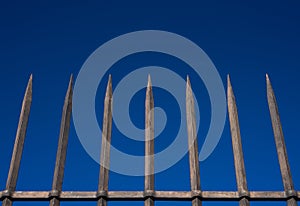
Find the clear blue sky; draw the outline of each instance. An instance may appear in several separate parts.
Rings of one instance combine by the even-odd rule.
[[[238,106],[247,177],[249,190],[283,190],[266,98],[265,73],[269,74],[277,97],[295,188],[300,191],[299,119],[300,113],[299,81],[300,73],[299,49],[300,45],[300,1],[258,1],[244,2],[231,0],[222,2],[214,1],[150,1],[146,2],[136,1],[109,2],[99,1],[51,1],[47,2],[35,1],[1,1],[0,6],[0,84],[1,91],[0,112],[0,190],[4,189],[8,171],[22,99],[29,76],[33,72],[33,101],[17,186],[17,190],[50,190],[54,168],[61,114],[65,94],[70,74],[74,73],[75,79],[84,62],[94,50],[107,41],[122,34],[139,30],[149,29],[170,31],[186,37],[201,47],[209,56],[218,70],[226,87],[226,75],[230,74]],[[201,148],[208,129],[210,120],[210,106],[207,92],[200,78],[193,75],[192,70],[181,62],[169,56],[150,53],[144,53],[131,56],[117,63],[111,70],[114,87],[122,77],[135,68],[142,66],[156,65],[169,67],[183,77],[189,73],[192,85],[200,105],[201,115],[201,124],[198,136]],[[229,134],[229,125],[227,120],[221,140],[213,154],[200,164],[202,190],[236,190],[231,141]],[[71,125],[63,190],[97,190],[99,165],[87,154],[81,145],[73,125]],[[180,162],[169,169],[155,176],[155,189],[160,190],[189,190],[189,180],[188,159],[186,155]],[[144,190],[144,177],[129,177],[110,172],[109,190]],[[143,154],[144,144],[127,140],[114,126],[112,139],[114,146],[125,152],[139,155]],[[132,121],[139,127],[143,127],[144,89],[133,98],[131,107]],[[156,142],[156,150],[161,150],[172,141],[172,134],[177,128],[177,118],[169,118],[166,130]],[[166,105],[172,98],[162,91],[154,88],[154,96],[156,104],[166,108],[166,115],[173,115],[177,104]],[[96,100],[99,124],[102,122],[103,102],[106,80],[100,83]],[[143,205],[143,202],[131,203],[117,202],[109,205]],[[26,203],[20,202],[13,205],[48,205],[48,203]],[[62,205],[93,205],[97,203],[85,203],[62,203]],[[236,203],[206,203],[203,205],[239,205]],[[253,203],[250,205],[286,205],[281,203]],[[157,202],[157,205],[171,205],[167,202]],[[191,203],[172,203],[172,205],[188,205]]]

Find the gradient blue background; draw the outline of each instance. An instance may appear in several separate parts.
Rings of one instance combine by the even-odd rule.
[[[33,72],[33,98],[32,107],[19,175],[17,190],[51,190],[62,107],[70,74],[77,75],[83,63],[94,50],[107,41],[122,34],[138,30],[151,29],[170,31],[186,37],[200,46],[211,57],[226,87],[226,74],[230,74],[238,106],[246,170],[249,190],[283,190],[266,98],[265,73],[269,74],[277,97],[295,188],[300,191],[299,121],[300,111],[299,85],[300,7],[300,1],[216,1],[149,1],[145,2],[135,1],[106,2],[100,1],[0,1],[0,86],[1,90],[0,113],[0,190],[4,189],[10,161],[21,104],[29,75]],[[159,65],[170,68],[185,78],[186,74],[190,74],[193,88],[199,101],[201,113],[201,123],[198,139],[201,147],[208,129],[210,120],[210,105],[207,92],[201,80],[183,63],[169,56],[150,53],[144,53],[131,56],[119,62],[109,71],[113,76],[114,87],[122,77],[139,66]],[[201,164],[201,182],[203,190],[236,190],[229,125],[227,120],[221,140],[213,154]],[[82,147],[72,123],[70,133],[63,190],[97,190],[99,165],[89,157]],[[189,190],[189,180],[188,159],[186,155],[180,162],[169,169],[155,176],[155,189],[160,190]],[[174,100],[164,91],[154,88],[154,95],[156,104],[166,108],[167,115],[171,115],[165,132],[156,142],[156,151],[161,150],[172,141],[172,135],[178,128],[177,104],[173,102],[169,107],[166,102]],[[143,190],[144,177],[129,177],[110,172],[109,190]],[[142,155],[144,151],[143,143],[130,142],[113,127],[113,144],[121,150],[129,153]],[[144,123],[143,111],[145,90],[141,90],[133,99],[130,109],[132,120],[138,126],[142,128]],[[96,100],[99,124],[102,124],[103,101],[106,79],[103,79],[99,87]],[[143,202],[116,202],[109,205],[143,205]],[[190,205],[190,203],[157,202],[156,205]],[[96,205],[96,203],[72,202],[61,205]],[[209,202],[202,205],[238,205],[238,203],[221,203]],[[31,203],[18,202],[13,205],[48,205],[48,203]],[[285,203],[254,203],[250,205],[285,205]]]

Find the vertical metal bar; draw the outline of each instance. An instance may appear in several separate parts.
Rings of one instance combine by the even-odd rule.
[[[68,141],[70,124],[71,115],[72,107],[72,98],[73,88],[72,90],[73,79],[72,75],[71,75],[67,91],[65,97],[63,109],[62,113],[60,129],[58,147],[57,151],[55,169],[53,178],[52,189],[52,196],[54,196],[50,201],[50,206],[58,206],[60,205],[60,201],[57,197],[60,193],[62,190],[62,186],[64,174],[64,169],[66,157]]]
[[[266,76],[267,88],[267,92],[268,104],[271,118],[274,136],[276,145],[279,162],[281,174],[282,176],[283,184],[286,194],[286,195],[291,197],[287,202],[287,206],[296,206],[297,202],[294,196],[296,196],[296,192],[295,192],[291,174],[285,142],[281,124],[280,118],[276,101],[276,98],[269,78],[267,74]]]
[[[241,137],[240,132],[240,128],[239,124],[238,115],[235,98],[232,88],[229,75],[228,74],[227,80],[228,84],[227,91],[228,111],[229,115],[230,127],[232,142],[233,151],[234,157],[234,161],[236,177],[238,191],[241,197],[241,201],[240,199],[239,204],[241,206],[249,206],[249,200],[245,198],[245,197],[249,195],[249,190],[248,192],[246,177],[242,147]]]
[[[200,181],[200,173],[198,155],[198,151],[197,134],[195,117],[194,104],[194,98],[189,78],[187,75],[186,94],[186,114],[187,124],[188,138],[189,156],[190,178],[191,190],[193,194],[193,195],[197,195],[201,194]],[[195,197],[192,201],[192,206],[201,206],[202,204],[201,199],[200,201],[199,197]]]
[[[109,174],[110,158],[110,147],[111,141],[112,119],[112,81],[111,76],[110,74],[106,90],[106,93],[104,103],[104,112],[103,119],[102,138],[101,153],[100,162],[100,171],[99,178],[98,193],[99,199],[97,205],[100,206],[106,206],[107,204],[105,197],[107,195],[108,187]]]
[[[23,149],[24,141],[25,139],[28,122],[30,111],[31,104],[32,100],[32,74],[29,79],[24,97],[18,125],[15,141],[10,165],[9,172],[6,184],[6,192],[9,197],[11,193],[15,191],[18,175],[21,158]],[[11,199],[5,198],[2,203],[3,206],[11,206],[13,201],[9,200]]]
[[[144,187],[146,196],[148,196],[145,200],[144,205],[147,206],[154,206],[154,200],[150,197],[153,196],[154,190],[154,102],[152,88],[150,74],[148,77],[148,81],[146,94],[145,107],[145,189]]]

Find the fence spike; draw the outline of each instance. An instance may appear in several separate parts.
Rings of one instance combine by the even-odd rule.
[[[198,155],[198,147],[197,138],[196,123],[195,118],[194,103],[194,99],[190,81],[188,76],[187,75],[186,94],[186,113],[187,125],[188,137],[189,155],[190,177],[191,187],[191,191],[196,194],[201,192],[200,183],[200,173]],[[196,198],[192,200],[192,206],[201,206],[202,204],[201,200],[198,198]]]
[[[266,74],[267,92],[267,96],[269,109],[271,118],[274,136],[278,157],[280,168],[284,189],[286,193],[287,196],[294,196],[293,193],[295,193],[292,177],[289,164],[287,152],[283,133],[277,104],[275,95],[269,78],[268,74]],[[292,198],[287,201],[287,206],[296,206],[297,202],[295,198],[291,197]]]
[[[65,97],[62,114],[61,121],[60,129],[58,146],[57,150],[56,159],[55,169],[53,178],[52,189],[52,195],[59,195],[62,190],[62,186],[64,174],[64,170],[67,150],[68,141],[69,133],[70,123],[72,108],[72,97],[73,91],[72,87],[73,83],[73,76],[71,75],[69,82],[67,91]],[[59,206],[60,204],[60,200],[55,197],[53,197],[50,201],[50,206]]]
[[[31,104],[32,100],[32,74],[31,74],[28,82],[25,94],[23,99],[21,112],[20,114],[18,126],[12,155],[8,176],[6,184],[6,192],[9,194],[15,191],[19,171],[20,163],[22,155],[23,148],[28,122],[30,111]],[[10,199],[6,198],[2,201],[2,206],[10,206],[12,205],[12,201]]]
[[[149,195],[150,196],[154,193],[154,102],[150,74],[148,77],[148,81],[146,94],[145,107],[145,194]],[[147,206],[154,206],[154,201],[151,197],[149,197],[145,199],[144,205]]]
[[[104,103],[103,127],[102,130],[102,143],[101,147],[100,166],[99,182],[98,187],[98,195],[101,196],[98,201],[97,205],[100,206],[106,206],[107,204],[105,197],[107,193],[108,189],[109,172],[110,158],[110,147],[111,141],[112,119],[112,79],[110,74],[106,90],[106,93]]]
[[[238,113],[235,98],[232,87],[230,79],[230,77],[228,74],[227,79],[228,84],[227,89],[227,94],[228,108],[230,127],[232,143],[235,169],[238,191],[241,197],[244,196],[248,196],[249,192],[247,187],[246,174],[245,170],[243,153],[242,146],[238,116]],[[249,206],[249,202],[245,197],[240,200],[239,205],[242,206]]]

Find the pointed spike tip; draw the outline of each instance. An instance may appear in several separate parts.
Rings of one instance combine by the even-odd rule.
[[[191,86],[189,85],[192,85],[190,83],[190,79],[188,74],[186,80],[187,81],[187,85]]]
[[[186,99],[191,98],[189,97],[193,96],[193,93],[191,84],[189,76],[187,75],[186,90]]]
[[[106,90],[106,96],[110,96],[111,98],[112,94],[112,78],[110,73],[108,80]]]
[[[73,83],[73,74],[70,75],[69,85],[72,85]]]
[[[151,77],[149,73],[148,76],[148,82],[147,87],[151,87],[152,86]]]
[[[111,89],[112,85],[112,76],[113,75],[109,74],[108,83],[108,85]]]
[[[271,82],[268,74],[266,74],[266,79],[267,91],[272,90],[273,90]]]
[[[270,81],[269,76],[266,72],[266,80],[269,81]]]
[[[227,81],[228,87],[231,87],[231,83],[230,76],[228,73],[227,77]]]
[[[72,93],[73,78],[73,73],[72,75],[71,73],[69,81],[68,88],[66,96],[66,98],[70,99],[69,98],[69,96],[68,98],[70,91]]]
[[[32,83],[33,75],[31,74],[28,81],[27,88],[27,90],[31,95],[32,91]]]
[[[31,73],[28,81],[28,85],[30,85],[31,86],[33,78],[33,73],[32,75]]]

